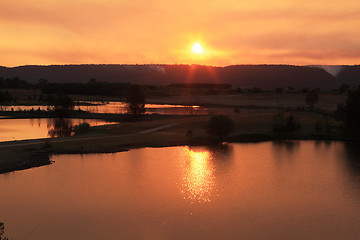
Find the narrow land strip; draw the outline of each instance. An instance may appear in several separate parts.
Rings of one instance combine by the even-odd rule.
[[[129,134],[123,134],[107,135],[93,136],[89,137],[81,136],[68,137],[58,138],[51,138],[33,139],[21,141],[3,142],[2,144],[0,141],[0,148],[17,147],[22,146],[37,145],[43,143],[47,141],[50,143],[62,143],[66,142],[83,141],[89,140],[104,139],[123,137],[142,134],[150,133],[156,131],[161,130],[175,126],[177,125],[175,124],[168,124],[166,125],[153,128],[152,128],[135,133]]]

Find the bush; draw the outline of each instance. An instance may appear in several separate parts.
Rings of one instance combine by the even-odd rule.
[[[356,88],[348,91],[348,96],[345,102],[345,103],[346,104],[342,103],[339,104],[335,113],[335,116],[337,120],[343,121],[345,128],[349,133],[354,134],[359,134],[360,132],[360,87]]]
[[[306,104],[310,105],[308,106],[312,108],[313,108],[314,104],[316,104],[318,102],[319,98],[319,94],[317,90],[313,90],[309,91],[306,95],[306,99],[305,97]]]
[[[273,131],[276,133],[282,134],[283,133],[291,133],[300,130],[301,128],[300,122],[293,116],[292,111],[289,116],[285,116],[284,112],[277,114],[274,117]]]
[[[90,124],[88,123],[82,123],[78,125],[75,125],[72,130],[73,132],[78,133],[83,132],[89,129],[90,128]]]
[[[227,136],[232,132],[234,131],[234,124],[232,120],[226,116],[224,115],[215,115],[211,117],[206,126],[206,130],[209,135],[217,136],[218,138],[222,139]]]
[[[73,110],[74,108],[74,103],[72,99],[68,96],[61,93],[57,93],[55,97],[50,95],[48,95],[48,103],[52,108],[55,112],[57,112],[61,115]]]
[[[146,110],[145,107],[145,97],[143,92],[140,86],[136,85],[133,85],[126,99],[127,107],[127,112],[134,115],[144,114]]]

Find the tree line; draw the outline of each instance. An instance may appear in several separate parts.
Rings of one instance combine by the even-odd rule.
[[[41,89],[43,94],[56,94],[60,92],[64,94],[73,95],[97,95],[122,97],[126,97],[126,92],[131,89],[132,84],[128,83],[101,82],[94,79],[92,79],[86,83],[75,82],[67,83],[51,83],[44,79],[39,79],[37,84],[33,84],[29,83],[17,77],[13,78],[0,78],[0,89]]]

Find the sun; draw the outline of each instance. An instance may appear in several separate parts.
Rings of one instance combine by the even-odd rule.
[[[195,43],[192,47],[193,52],[197,54],[199,54],[203,53],[203,49],[200,43]]]

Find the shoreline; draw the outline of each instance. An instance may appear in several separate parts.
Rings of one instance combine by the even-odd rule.
[[[106,113],[94,113],[86,112],[82,111],[78,112],[75,111],[62,116],[55,112],[51,111],[38,111],[0,111],[0,116],[7,119],[26,119],[49,118],[62,118],[85,119],[100,119],[108,121],[118,122],[122,122],[138,120],[139,119],[135,118],[128,114]],[[188,115],[172,115],[158,114],[154,113],[152,114],[144,114],[140,119],[146,121],[164,119],[171,119]],[[190,115],[187,117],[196,116],[201,116],[199,115]]]
[[[1,142],[0,147],[4,158],[0,163],[0,174],[4,174],[16,171],[49,165],[53,163],[51,159],[52,155],[69,154],[80,154],[103,153],[112,153],[130,151],[129,150],[149,147],[154,148],[181,146],[213,146],[219,143],[214,140],[214,138],[206,136],[200,138],[181,140],[174,140],[166,143],[161,141],[147,142],[141,141],[141,135],[139,135],[136,141],[125,144],[102,144],[96,148],[86,147],[82,144],[88,140],[74,139],[74,142],[70,141],[66,145],[66,147],[62,146],[63,141],[58,143],[55,141],[61,139],[66,140],[70,140],[70,137],[47,139],[37,139],[8,142]],[[273,141],[343,141],[360,142],[360,139],[354,138],[344,138],[324,136],[295,136],[291,137],[287,136],[275,137],[263,134],[245,134],[243,135],[231,136],[224,142],[231,143],[255,143]],[[16,153],[9,154],[11,150],[15,151]],[[113,137],[127,137],[125,136],[111,136]],[[16,159],[23,159],[20,161],[16,161]],[[74,144],[75,140],[79,143]],[[9,146],[5,144],[14,144]],[[4,150],[8,154],[4,154]]]

